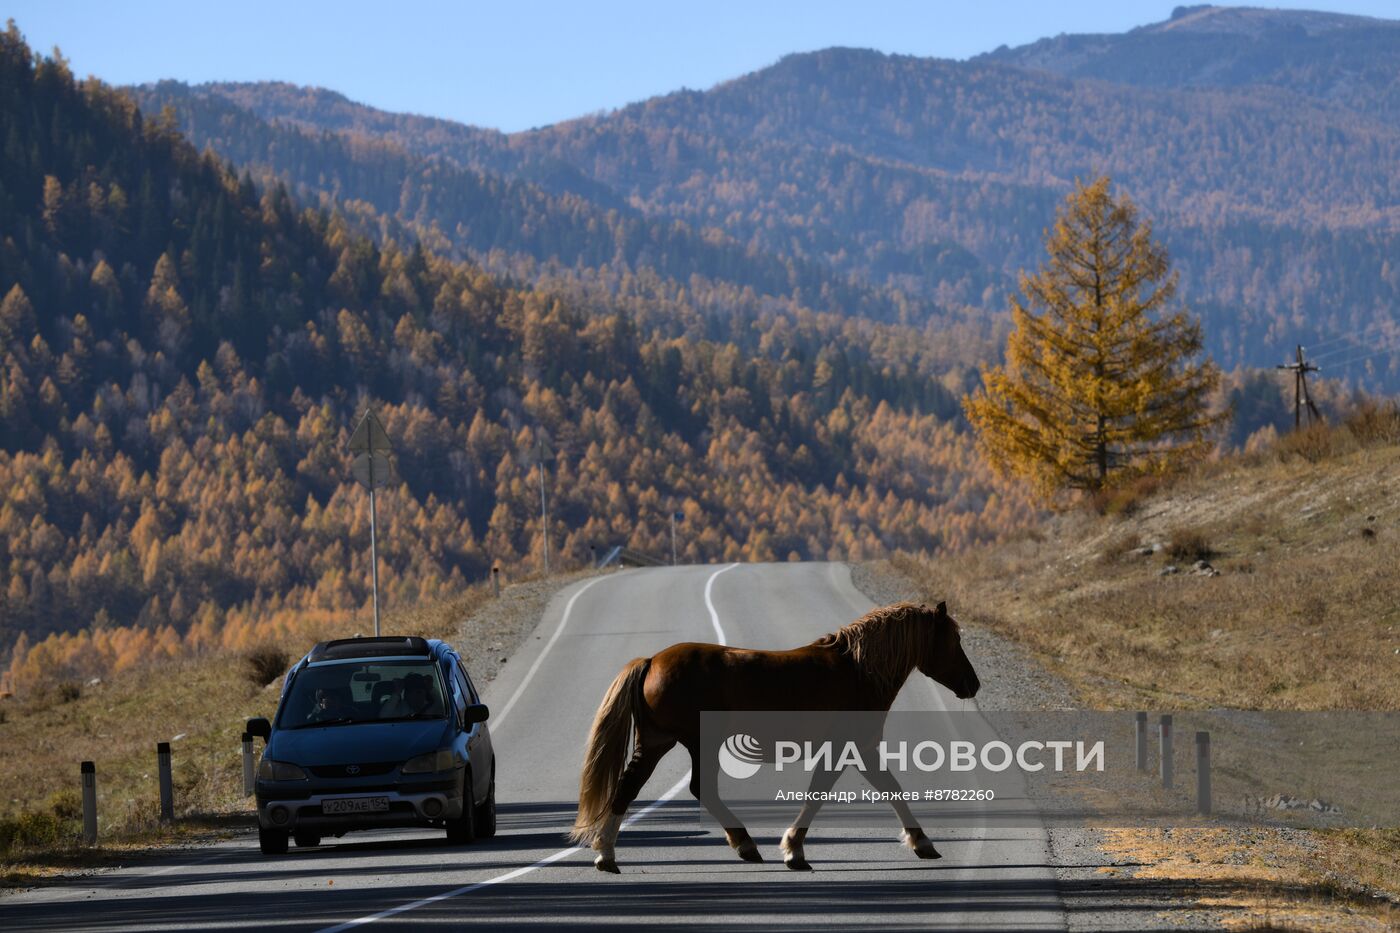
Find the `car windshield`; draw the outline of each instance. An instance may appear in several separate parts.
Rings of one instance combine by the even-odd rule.
[[[278,718],[278,728],[298,728],[380,721],[445,718],[446,707],[435,663],[429,660],[370,660],[308,666],[297,673],[289,690]]]

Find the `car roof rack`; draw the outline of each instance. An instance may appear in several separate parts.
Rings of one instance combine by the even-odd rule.
[[[408,656],[428,657],[432,652],[427,641],[419,636],[383,636],[332,640],[316,644],[308,656],[308,663],[315,663],[320,661],[339,660],[372,657]]]

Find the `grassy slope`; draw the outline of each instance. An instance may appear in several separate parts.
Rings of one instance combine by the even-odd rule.
[[[1020,540],[928,564],[904,561],[901,568],[931,592],[946,593],[962,615],[1023,642],[1072,684],[1088,707],[1120,708],[1400,709],[1400,576],[1396,575],[1400,530],[1400,446],[1381,446],[1345,451],[1320,463],[1274,453],[1216,464],[1167,490],[1138,502],[1132,515],[1059,514]],[[1192,574],[1195,554],[1170,554],[1172,542],[1209,548],[1218,577]],[[1136,548],[1161,543],[1162,552],[1142,557]],[[1168,564],[1182,572],[1161,577]]]
[[[1400,447],[1393,436],[1363,443],[1346,427],[1285,441],[1271,451],[1212,464],[1162,490],[1132,502],[1129,514],[1063,513],[1016,541],[929,563],[906,559],[895,562],[930,597],[947,597],[956,614],[1019,641],[1066,681],[1089,708],[1147,709],[1234,708],[1400,710]],[[1400,831],[1352,830],[1323,833],[1179,828],[1107,830],[1104,844],[1114,855],[1142,864],[1134,876],[1194,881],[1214,892],[1204,899],[1232,928],[1369,930],[1400,928]],[[1219,576],[1194,575],[1190,570],[1203,543]],[[1155,541],[1164,549],[1148,557],[1138,551]],[[1171,563],[1182,572],[1159,575]]]

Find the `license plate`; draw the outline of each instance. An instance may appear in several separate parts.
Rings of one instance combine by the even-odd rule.
[[[389,811],[389,799],[385,797],[363,797],[359,798],[346,798],[323,800],[322,805],[323,814],[350,814],[384,812]]]

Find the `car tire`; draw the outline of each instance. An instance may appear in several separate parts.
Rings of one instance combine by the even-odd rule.
[[[474,819],[475,838],[485,839],[492,838],[496,833],[497,820],[496,807],[494,772],[494,768],[486,799],[475,808]]]
[[[471,783],[471,775],[469,771],[464,771],[462,816],[445,820],[446,835],[449,844],[462,845],[472,842],[475,837],[475,816],[476,808],[472,805]]]
[[[322,836],[318,833],[307,831],[299,831],[294,834],[294,840],[298,848],[312,848],[321,845]]]
[[[281,855],[287,853],[289,845],[289,833],[284,830],[269,829],[259,827],[259,847],[262,854],[267,855]]]

